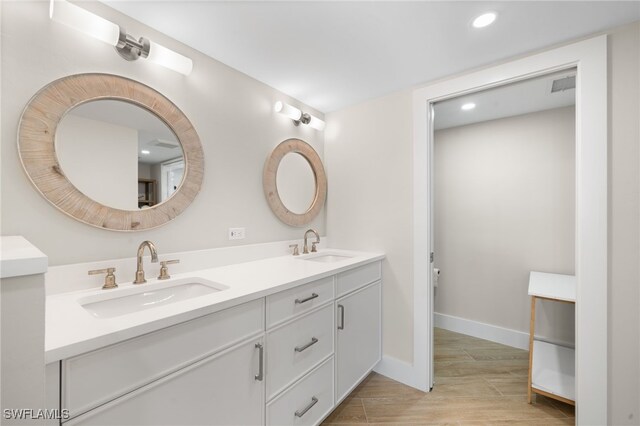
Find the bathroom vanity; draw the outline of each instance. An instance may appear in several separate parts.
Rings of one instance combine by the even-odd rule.
[[[322,250],[305,256],[285,256],[180,274],[162,282],[154,280],[139,286],[125,285],[115,290],[90,290],[52,295],[47,298],[47,334],[46,347],[48,400],[70,414],[63,424],[114,424],[159,425],[163,424],[254,425],[319,424],[369,373],[381,357],[381,255],[337,250]],[[157,307],[133,310],[122,305],[136,305],[146,293]],[[187,297],[196,287],[184,288],[185,284],[208,286],[213,289]],[[166,301],[173,297],[183,298],[173,303]]]

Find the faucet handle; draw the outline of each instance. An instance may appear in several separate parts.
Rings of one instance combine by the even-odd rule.
[[[298,256],[300,254],[299,251],[299,244],[293,244],[288,246],[291,248],[293,248],[293,256]]]
[[[160,269],[160,274],[157,278],[157,279],[162,280],[171,278],[170,277],[167,265],[170,264],[175,264],[180,263],[180,259],[176,259],[172,260],[160,261],[161,268]]]
[[[92,270],[88,271],[88,275],[106,274],[104,284],[102,289],[111,289],[119,287],[116,283],[116,278],[114,274],[116,268],[110,267],[104,269]]]
[[[311,252],[317,252],[317,250],[316,245],[320,243],[318,242],[314,242],[310,243],[312,244]]]

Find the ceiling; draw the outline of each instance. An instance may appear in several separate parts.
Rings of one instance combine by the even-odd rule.
[[[86,102],[73,109],[69,114],[136,130],[138,135],[138,163],[156,164],[183,156],[181,146],[172,130],[161,120],[155,115],[147,110],[128,102],[116,100],[102,100]],[[142,154],[142,150],[148,151],[148,154]]]
[[[437,130],[513,116],[568,106],[575,105],[575,89],[551,92],[553,81],[576,75],[575,68],[570,70],[548,74],[544,76],[530,79],[454,98],[439,102],[434,105],[434,128]],[[475,103],[475,108],[468,110],[461,110],[462,104]]]
[[[194,48],[323,112],[330,112],[359,102],[555,44],[568,41],[640,19],[640,2],[636,1],[409,1],[279,1],[232,1],[102,0],[108,5]],[[470,24],[474,17],[489,10],[498,12],[498,18],[494,24],[483,29],[475,29]]]

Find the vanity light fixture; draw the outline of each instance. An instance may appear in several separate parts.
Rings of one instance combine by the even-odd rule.
[[[476,106],[476,104],[474,103],[466,103],[461,106],[461,108],[462,110],[467,111],[474,109]]]
[[[473,20],[472,24],[474,28],[483,28],[488,26],[492,24],[495,20],[497,16],[498,15],[494,12],[490,12],[480,15]]]
[[[50,0],[50,19],[71,27],[85,34],[112,45],[123,58],[130,61],[136,60],[141,57],[150,61],[188,76],[193,68],[192,60],[146,38],[142,37],[138,40],[126,33],[125,29],[114,23],[90,12],[65,0]]]
[[[293,120],[294,124],[297,126],[301,123],[306,124],[315,129],[320,131],[324,130],[325,126],[325,122],[318,118],[307,113],[302,112],[301,110],[285,103],[279,101],[274,104],[274,110],[279,113]]]

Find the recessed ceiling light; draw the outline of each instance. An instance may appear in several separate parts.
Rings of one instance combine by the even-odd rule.
[[[463,104],[461,107],[462,110],[466,111],[474,109],[476,107],[475,103],[465,103],[467,104]]]
[[[147,155],[151,153],[150,152],[149,150],[141,150],[141,154]]]
[[[497,16],[498,15],[494,12],[490,12],[483,14],[475,18],[472,23],[473,27],[478,28],[482,28],[491,25],[495,20]]]

